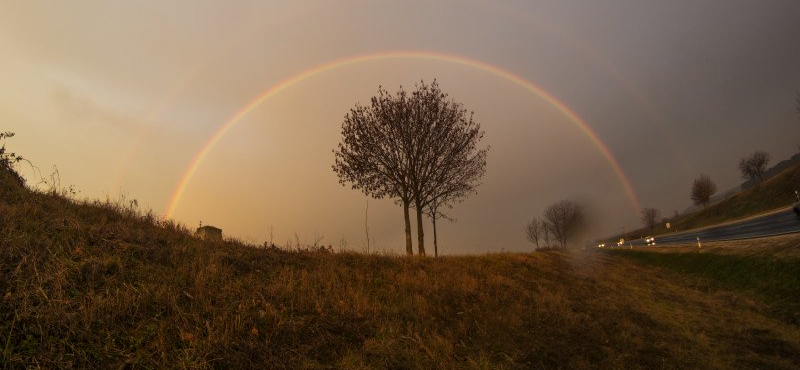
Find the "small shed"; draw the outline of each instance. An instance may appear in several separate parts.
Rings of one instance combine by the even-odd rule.
[[[215,241],[222,241],[222,230],[213,226],[208,225],[197,228],[195,235],[200,238],[204,240]]]

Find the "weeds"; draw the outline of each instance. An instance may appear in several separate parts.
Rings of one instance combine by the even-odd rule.
[[[773,318],[770,308],[737,293],[711,294],[691,278],[614,255],[599,253],[561,252],[429,258],[337,252],[320,244],[302,247],[298,236],[291,240],[293,251],[269,243],[260,248],[232,239],[208,243],[194,237],[187,227],[140,211],[137,203],[125,195],[115,200],[79,201],[51,192],[34,192],[19,184],[8,171],[0,169],[0,368],[203,368],[528,369],[714,369],[747,368],[792,369],[800,362],[800,328]]]

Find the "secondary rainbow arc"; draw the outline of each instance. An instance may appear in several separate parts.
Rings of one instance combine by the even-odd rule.
[[[389,51],[352,56],[336,60],[316,66],[282,80],[265,90],[239,110],[214,132],[192,159],[187,169],[183,174],[170,199],[165,216],[167,219],[172,217],[184,193],[194,174],[217,143],[237,124],[246,116],[270,98],[295,84],[307,79],[332,70],[360,63],[391,59],[408,59],[442,61],[470,67],[490,73],[511,82],[536,95],[547,102],[574,123],[588,138],[608,162],[612,170],[618,178],[632,206],[639,213],[641,205],[631,184],[618,162],[606,145],[583,119],[566,105],[547,92],[524,78],[493,65],[456,55],[422,51]]]

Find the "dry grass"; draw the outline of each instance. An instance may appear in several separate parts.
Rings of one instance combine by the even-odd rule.
[[[737,368],[794,369],[800,362],[800,329],[773,316],[767,305],[742,294],[699,287],[692,278],[604,253],[554,252],[530,254],[506,254],[428,259],[314,251],[287,252],[276,248],[258,248],[233,241],[213,244],[193,239],[185,228],[153,219],[115,203],[78,204],[58,196],[30,192],[0,179],[0,368],[167,368],[530,369],[724,369]]]
[[[703,243],[701,247],[696,244],[690,244],[657,248],[638,248],[634,250],[618,250],[613,253],[631,258],[652,265],[672,270],[694,277],[699,284],[715,289],[725,289],[743,292],[769,305],[772,314],[794,325],[800,325],[800,256],[800,236],[793,234],[766,238],[732,241]]]

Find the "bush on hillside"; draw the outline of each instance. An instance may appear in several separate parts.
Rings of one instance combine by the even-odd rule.
[[[5,145],[5,139],[13,137],[15,133],[7,132],[0,132],[0,142],[3,142],[0,146],[0,189],[5,193],[18,192],[25,184],[25,179],[16,171],[16,165],[20,162],[26,160],[21,156],[8,150]]]

